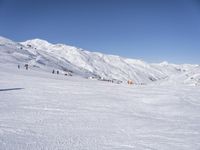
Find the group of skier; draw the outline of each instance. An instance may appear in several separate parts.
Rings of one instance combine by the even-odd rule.
[[[54,69],[52,72],[52,74],[56,74],[54,73],[59,74],[59,71],[57,69],[56,73]]]
[[[60,74],[59,70],[54,70],[53,68],[52,73],[52,74],[56,74],[59,75]],[[29,69],[29,65],[27,64],[26,63],[23,67],[27,70]],[[70,73],[66,73],[63,75],[68,76],[72,76],[72,74]],[[19,64],[17,65],[18,69],[21,69],[21,65]],[[61,72],[61,74],[62,74],[62,73]]]
[[[28,70],[29,66],[30,65],[26,64],[24,66],[26,70]],[[18,63],[18,69],[22,68],[21,67]]]
[[[54,69],[52,72],[52,74],[56,74],[54,73],[59,74],[59,70],[55,71]],[[27,71],[29,69],[29,65],[27,64],[24,65],[24,66]],[[18,64],[17,68],[18,66],[18,70],[19,69],[22,67]]]

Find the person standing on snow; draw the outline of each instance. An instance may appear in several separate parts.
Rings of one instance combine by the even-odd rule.
[[[26,70],[28,70],[28,64],[23,65],[25,66]]]

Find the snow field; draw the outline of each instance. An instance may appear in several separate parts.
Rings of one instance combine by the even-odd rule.
[[[200,149],[200,89],[198,86],[174,85],[155,85],[135,86],[123,84],[113,84],[108,82],[104,82],[84,79],[76,76],[71,77],[60,75],[54,75],[50,73],[36,70],[27,70],[22,69],[18,70],[16,66],[0,64],[0,149],[5,150],[37,149],[48,150],[78,150],[100,150],[119,149],[128,150],[133,149],[142,150],[146,149],[159,150],[186,150],[191,149],[196,150]]]

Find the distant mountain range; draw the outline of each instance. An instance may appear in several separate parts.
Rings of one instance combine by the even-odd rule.
[[[164,62],[156,64],[155,63],[151,64],[140,60],[126,58],[118,56],[112,55],[106,55],[101,53],[95,52],[90,52],[86,50],[79,48],[62,44],[52,44],[44,40],[38,39],[29,40],[24,42],[15,42],[4,37],[0,37],[0,63],[3,64],[8,63],[19,64],[23,65],[27,63],[33,69],[37,69],[43,71],[47,71],[51,72],[53,69],[58,70],[63,74],[68,74],[81,76],[85,78],[89,78],[120,83],[122,82],[126,82],[131,79],[135,84],[149,84],[153,83],[158,84],[169,84],[167,83],[179,84],[200,85],[200,65],[184,64],[181,65],[171,64]]]

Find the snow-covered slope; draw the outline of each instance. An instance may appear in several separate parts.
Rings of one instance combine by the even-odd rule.
[[[200,88],[191,86],[181,85],[161,85],[131,86],[124,84],[114,84],[84,79],[76,76],[71,77],[67,77],[60,75],[55,75],[45,72],[31,70],[27,71],[24,69],[17,70],[16,65],[0,64],[0,146],[0,150],[200,150]]]
[[[130,149],[143,150],[149,149],[156,150],[187,150],[189,149],[196,150],[200,149],[200,130],[199,126],[200,122],[200,88],[182,84],[199,85],[200,81],[200,66],[186,64],[180,65],[170,64],[166,62],[158,64],[149,64],[143,61],[125,58],[86,51],[75,47],[59,44],[52,44],[42,40],[37,39],[19,43],[0,37],[0,145],[0,149],[16,150],[27,149],[31,150],[40,149],[46,150],[53,149],[64,149],[75,150],[79,149],[96,150],[114,150],[119,149],[126,150]],[[83,77],[91,77],[121,80],[125,82],[130,79],[139,84],[144,83],[150,83],[145,86],[131,86],[124,84],[113,84],[106,82],[101,82],[82,78]],[[21,69],[16,68],[18,64],[23,65],[27,63],[31,66],[29,70]],[[53,69],[62,71],[59,75],[51,74]],[[66,72],[72,73],[73,77],[63,76]]]
[[[31,67],[43,70],[50,71],[53,69],[61,70],[63,73],[68,72],[85,77],[91,77],[106,80],[117,81],[117,82],[121,81],[126,82],[127,80],[131,80],[137,84],[144,84],[151,83],[157,81],[161,82],[166,80],[174,83],[174,81],[180,81],[180,83],[195,84],[195,85],[199,84],[200,77],[199,73],[200,67],[197,65],[177,65],[165,63],[157,64],[150,64],[140,60],[130,59],[112,55],[107,55],[100,53],[95,52],[91,52],[78,48],[62,44],[52,44],[46,41],[38,39],[30,40],[20,43],[12,41],[3,37],[0,37],[0,63],[8,63],[23,64],[28,63]]]

